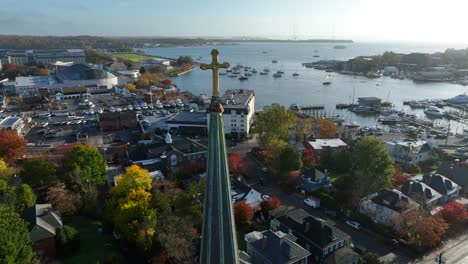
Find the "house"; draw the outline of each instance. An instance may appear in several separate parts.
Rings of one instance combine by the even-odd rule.
[[[206,112],[181,112],[166,120],[166,127],[170,130],[177,129],[177,134],[184,135],[198,135],[207,136],[207,116]]]
[[[301,187],[308,192],[311,192],[321,186],[328,186],[330,183],[330,178],[327,174],[327,170],[323,173],[317,169],[316,168],[312,168],[312,169],[307,168],[302,171],[300,175],[301,179]]]
[[[417,203],[410,198],[399,191],[395,189],[390,190],[384,190],[370,195],[362,199],[359,204],[359,212],[367,216],[376,223],[387,225],[391,223],[392,220],[400,214],[419,207]]]
[[[138,66],[142,67],[147,71],[151,71],[157,68],[159,68],[164,72],[165,72],[173,68],[171,65],[170,60],[165,59],[161,58],[154,58],[152,59],[142,60],[138,63],[135,63],[134,67],[138,67]]]
[[[452,200],[458,198],[459,194],[460,187],[455,183],[443,175],[431,173],[423,176],[422,181],[443,196],[439,198],[439,205],[443,205]]]
[[[340,139],[339,138],[336,138],[332,139],[316,139],[312,141],[309,141],[305,142],[306,147],[311,148],[314,152],[316,156],[316,160],[318,164],[321,164],[326,161],[331,154],[332,153],[337,150],[348,147],[347,146],[347,144]]]
[[[344,262],[336,262],[334,263],[347,264],[357,264],[359,261],[359,255],[349,249],[351,238],[349,235],[332,225],[328,224],[325,220],[314,217],[301,209],[294,209],[277,217],[271,221],[270,230],[274,232],[281,231],[284,233],[296,238],[295,242],[302,246],[311,253],[311,258],[317,263],[323,263],[331,259],[341,259],[346,261]],[[335,257],[337,254],[347,255],[345,256]]]
[[[9,116],[2,118],[0,121],[0,131],[5,129],[9,129],[14,131],[18,133],[18,135],[23,136],[26,132],[26,130],[25,123],[21,117],[15,116]]]
[[[206,160],[208,153],[206,145],[199,141],[186,138],[178,140],[175,140],[169,145],[171,149],[166,153],[168,161],[168,166],[172,167],[179,166],[185,164],[192,164],[204,168],[206,164]]]
[[[386,147],[390,155],[396,162],[406,164],[416,164],[428,160],[432,157],[432,149],[428,142],[424,140],[418,140],[416,141],[411,141],[405,142],[407,141],[393,142],[395,141],[386,142]]]
[[[382,99],[375,97],[362,97],[358,98],[358,104],[361,106],[374,107],[378,107],[381,105],[382,101]]]
[[[28,208],[23,212],[22,217],[28,222],[28,226],[30,234],[30,238],[33,244],[34,249],[41,257],[48,258],[52,258],[56,255],[55,244],[55,237],[58,230],[62,228],[63,224],[60,215],[54,211],[51,204],[37,204],[29,208]]]
[[[280,231],[274,232],[270,230],[266,230],[261,232],[255,231],[249,233],[244,236],[247,243],[247,254],[248,254],[250,263],[255,264],[304,264],[308,263],[308,257],[312,254],[291,239],[290,236]]]
[[[401,187],[401,192],[415,201],[422,205],[430,207],[434,207],[438,205],[439,199],[443,196],[427,185],[423,181],[411,179],[404,183]]]
[[[437,173],[442,175],[448,178],[461,187],[462,190],[465,194],[468,193],[468,167],[465,167],[463,163],[455,163],[443,162],[439,168],[438,167]]]
[[[227,90],[224,94],[220,99],[224,110],[223,114],[224,130],[225,134],[230,134],[234,137],[242,137],[246,136],[250,134],[250,129],[252,125],[254,119],[255,111],[255,93],[253,90],[241,89],[236,90]]]
[[[242,201],[244,201],[253,208],[255,208],[259,206],[264,199],[265,198],[269,198],[269,197],[262,195],[262,194],[251,187],[245,184],[238,179],[237,179],[232,182],[231,187],[231,195],[233,202],[233,204]]]

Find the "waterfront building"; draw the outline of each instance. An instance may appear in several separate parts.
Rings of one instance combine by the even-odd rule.
[[[420,162],[428,160],[432,157],[432,149],[428,142],[424,140],[420,140],[416,141],[409,141],[411,142],[406,141],[394,142],[396,141],[385,142],[388,151],[390,155],[396,162],[406,164],[416,164]]]
[[[253,90],[240,89],[236,90],[227,90],[224,95],[220,98],[224,108],[223,118],[224,126],[224,130],[225,134],[229,134],[234,137],[238,135],[241,137],[246,136],[250,134],[250,128],[253,122],[255,111],[255,94]]]
[[[143,60],[139,62],[140,63],[134,65],[134,67],[139,67],[137,66],[143,67],[146,71],[150,71],[155,69],[159,67],[163,72],[165,72],[171,69],[172,69],[172,67],[170,63],[170,60],[159,58],[155,58],[153,59]]]
[[[57,72],[56,76],[39,76],[17,77],[14,84],[14,89],[15,93],[21,96],[25,96],[37,94],[39,89],[43,88],[47,89],[51,94],[61,90],[61,88],[76,87],[86,87],[91,90],[111,89],[112,88],[119,83],[117,77],[109,72],[99,69],[87,64],[76,64],[69,67],[65,67],[62,71]]]
[[[332,153],[338,149],[347,148],[347,144],[345,142],[338,138],[334,139],[316,139],[312,141],[309,141],[305,142],[306,147],[311,148],[314,152],[316,156],[316,160],[318,164],[321,164],[326,161],[331,154]]]
[[[46,65],[53,64],[59,61],[62,62],[85,63],[86,59],[85,53],[83,49],[52,49],[48,50],[0,50],[0,59],[1,63],[6,64],[14,64],[18,65],[31,64],[42,64]]]

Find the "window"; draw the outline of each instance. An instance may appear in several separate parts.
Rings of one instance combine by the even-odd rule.
[[[334,249],[332,245],[330,248],[329,246],[329,251],[330,253],[334,251]]]
[[[326,248],[325,247],[324,252],[325,255],[328,254],[328,248]]]

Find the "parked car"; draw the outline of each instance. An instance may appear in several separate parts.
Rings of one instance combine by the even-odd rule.
[[[318,208],[320,205],[320,199],[313,197],[309,197],[304,200],[304,203],[313,208]]]
[[[456,152],[463,153],[468,152],[468,147],[460,147],[456,149]]]
[[[335,218],[337,217],[337,212],[332,210],[325,210],[324,213],[328,216]]]
[[[345,223],[350,226],[358,230],[361,228],[361,224],[355,221],[347,220]]]
[[[351,248],[356,252],[360,254],[363,254],[367,253],[368,249],[363,246],[358,244],[355,244],[351,243]]]

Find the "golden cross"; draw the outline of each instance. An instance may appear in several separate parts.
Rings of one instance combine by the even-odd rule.
[[[214,49],[211,51],[212,59],[212,63],[210,64],[201,64],[200,67],[202,70],[206,70],[211,69],[213,73],[213,97],[219,97],[219,82],[218,77],[219,69],[221,68],[225,68],[225,69],[229,68],[230,64],[226,62],[219,64],[218,61],[218,57],[219,53],[218,50]]]

